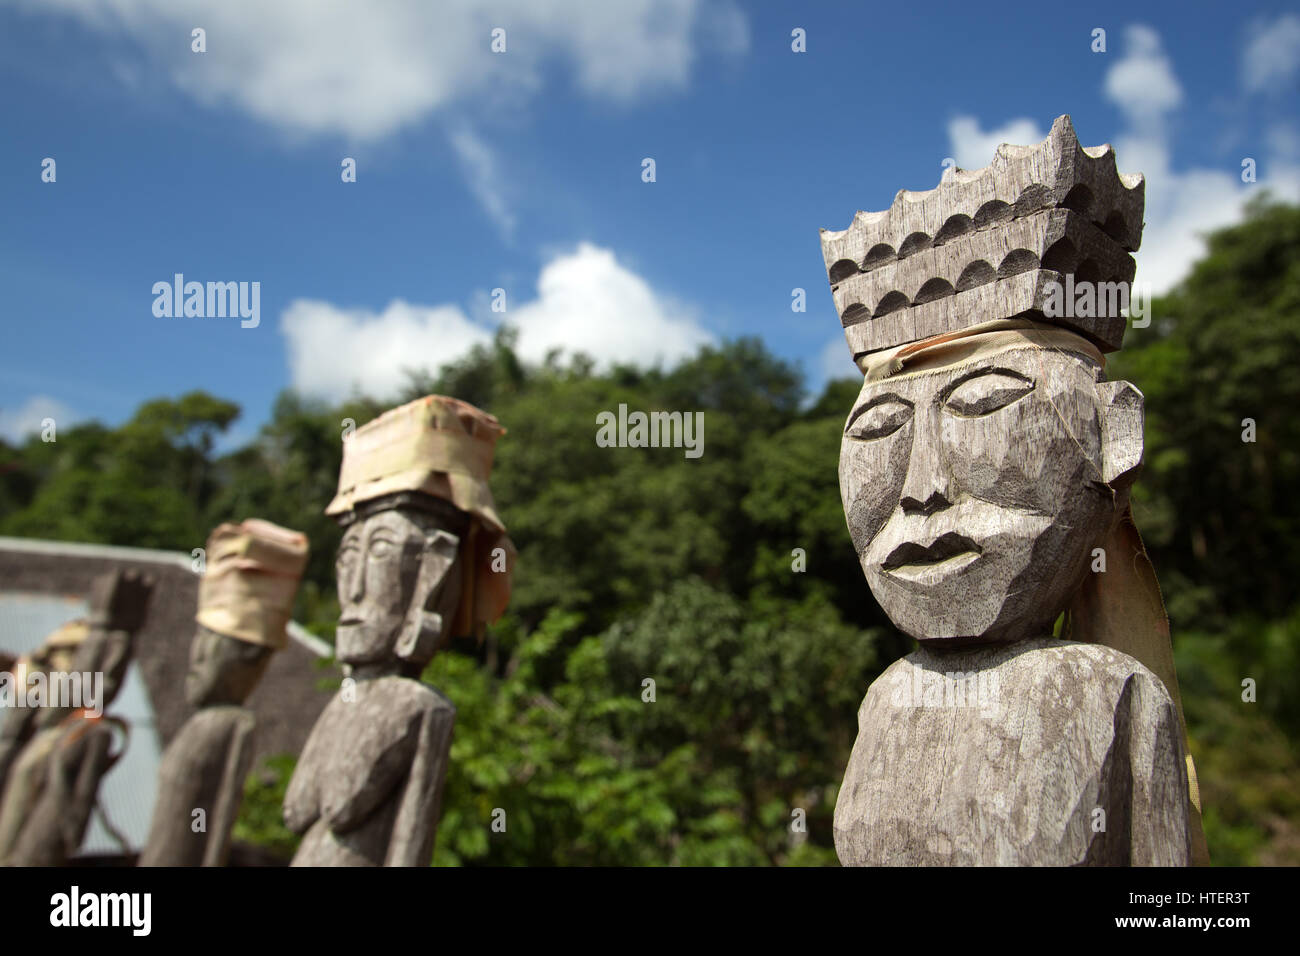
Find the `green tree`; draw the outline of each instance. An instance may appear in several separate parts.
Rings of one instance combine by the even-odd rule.
[[[834,381],[807,407],[797,372],[751,339],[708,348],[675,368],[598,368],[589,358],[550,356],[537,366],[519,360],[513,331],[503,329],[492,343],[437,371],[413,368],[391,396],[354,398],[337,406],[284,393],[253,443],[215,458],[215,441],[239,413],[235,405],[201,393],[149,402],[118,429],[89,423],[59,431],[58,442],[0,443],[0,533],[190,550],[219,522],[259,516],[308,533],[313,551],[294,616],[330,640],[337,615],[332,564],[340,530],[323,512],[336,487],[345,427],[363,425],[394,402],[433,392],[456,395],[497,415],[509,431],[499,444],[491,486],[520,553],[510,609],[482,646],[460,641],[434,659],[424,676],[451,696],[458,714],[435,862],[442,864],[834,864],[831,824],[835,795],[856,731],[856,708],[872,678],[914,643],[894,630],[870,597],[842,518],[837,469],[842,428],[861,383]],[[1206,256],[1178,288],[1155,303],[1152,327],[1131,330],[1108,375],[1133,381],[1146,395],[1147,464],[1133,504],[1166,593],[1212,858],[1219,863],[1300,863],[1300,659],[1300,610],[1293,587],[1300,556],[1300,421],[1300,209],[1260,200],[1244,222],[1209,236]],[[680,448],[602,448],[596,444],[597,415],[624,405],[639,411],[704,412],[704,455],[688,460]],[[250,776],[237,836],[289,853],[297,843],[278,818],[293,760],[286,757]],[[1255,419],[1255,442],[1242,442],[1244,418]],[[505,834],[492,830],[496,810],[504,811]]]
[[[1109,375],[1134,381],[1146,397],[1146,468],[1135,490],[1134,515],[1148,540],[1175,624],[1203,622],[1209,617],[1223,623],[1236,614],[1284,615],[1295,600],[1295,576],[1300,560],[1300,417],[1300,282],[1300,208],[1274,203],[1262,197],[1251,204],[1244,222],[1209,235],[1206,255],[1171,294],[1152,303],[1152,327],[1130,330]],[[1254,441],[1243,441],[1245,419],[1254,420]]]

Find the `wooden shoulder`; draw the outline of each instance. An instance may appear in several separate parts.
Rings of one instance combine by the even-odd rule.
[[[391,715],[408,714],[413,717],[432,711],[448,711],[454,715],[455,708],[451,701],[435,687],[416,680],[402,677],[384,677],[358,684],[355,704],[363,704],[368,708],[381,707]]]

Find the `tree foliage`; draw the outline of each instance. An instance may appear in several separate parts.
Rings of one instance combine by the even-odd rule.
[[[710,347],[673,369],[619,367],[601,373],[583,356],[526,366],[506,328],[494,342],[437,371],[413,367],[389,397],[357,398],[337,407],[284,393],[254,442],[217,456],[216,441],[239,413],[233,404],[203,393],[147,402],[121,427],[88,424],[60,431],[57,443],[0,444],[0,533],[189,551],[219,522],[257,515],[308,533],[313,551],[295,617],[329,640],[337,614],[332,565],[340,530],[322,512],[335,490],[344,428],[362,425],[391,404],[432,392],[455,395],[497,414],[509,431],[499,444],[492,488],[520,553],[511,608],[482,646],[459,644],[433,660],[425,676],[454,700],[458,715],[435,862],[446,864],[833,864],[831,820],[837,787],[856,732],[856,708],[872,678],[913,644],[893,630],[869,595],[845,528],[836,473],[842,428],[859,383],[834,381],[808,405],[796,370],[750,339]],[[1180,287],[1155,303],[1152,327],[1131,330],[1109,376],[1132,380],[1146,395],[1147,462],[1134,505],[1165,589],[1212,852],[1217,862],[1299,862],[1300,614],[1293,587],[1300,560],[1300,421],[1300,209],[1260,201],[1244,223],[1209,236],[1207,254]],[[704,413],[705,453],[689,460],[680,448],[602,448],[595,443],[598,412],[639,409]],[[297,841],[280,823],[278,805],[293,762],[287,757],[251,775],[237,835],[288,853]],[[1246,417],[1256,422],[1255,442],[1241,440]],[[1254,703],[1242,699],[1246,679],[1258,689]]]

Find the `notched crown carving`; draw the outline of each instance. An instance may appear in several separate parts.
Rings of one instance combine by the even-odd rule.
[[[1000,145],[993,162],[982,170],[948,170],[937,188],[923,192],[900,191],[888,210],[857,213],[848,230],[821,232],[823,251],[836,304],[855,355],[983,321],[1041,308],[1046,285],[1069,273],[1077,281],[1131,283],[1136,266],[1130,254],[1140,246],[1144,197],[1144,177],[1119,174],[1110,145],[1084,149],[1079,143],[1068,116],[1060,116],[1045,141],[1033,146]],[[1091,319],[1062,321],[1093,337],[1106,350],[1117,349],[1125,326],[1121,316],[1107,314]],[[964,302],[962,294],[979,289],[982,293]]]

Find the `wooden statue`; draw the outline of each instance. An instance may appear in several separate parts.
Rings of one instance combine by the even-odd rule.
[[[888,211],[858,214],[849,229],[821,237],[836,304],[864,384],[844,430],[839,477],[848,527],[872,594],[897,627],[922,644],[873,682],[859,711],[859,733],[838,797],[834,820],[837,854],[845,865],[1184,865],[1204,856],[1193,765],[1188,755],[1167,622],[1154,576],[1129,512],[1127,496],[1142,462],[1142,396],[1131,384],[1104,380],[1104,353],[1119,349],[1142,224],[1143,178],[1118,175],[1111,148],[1082,149],[1066,116],[1060,117],[1045,142],[1033,147],[1002,146],[986,170],[954,170],[928,193],[900,192]],[[1067,611],[1064,638],[1053,638],[1053,625]]]
[[[479,632],[505,610],[514,551],[494,507],[488,485],[495,442],[504,431],[493,417],[468,404],[439,396],[428,396],[388,412],[354,432],[345,442],[338,494],[327,510],[347,527],[336,559],[340,617],[336,639],[337,658],[349,669],[343,685],[322,712],[301,755],[283,805],[288,827],[305,835],[292,864],[296,866],[424,866],[431,862],[456,708],[439,691],[417,680],[434,653],[452,636]]]
[[[36,732],[21,748],[5,786],[0,812],[0,864],[24,866],[64,866],[80,846],[96,803],[100,781],[123,752],[113,747],[115,732],[125,735],[125,721],[103,715],[120,690],[131,658],[134,635],[143,624],[154,581],[134,571],[113,572],[96,579],[92,587],[90,619],[61,629],[47,645],[62,646],[65,655],[53,655],[52,664],[70,660],[70,671],[102,679],[94,706],[77,706],[67,701],[53,700],[35,716]]]
[[[242,705],[264,674],[273,653],[287,645],[286,629],[309,551],[306,536],[256,518],[240,524],[221,524],[209,537],[185,689],[188,702],[197,709],[168,745],[160,764],[158,790],[149,835],[138,864],[145,866],[223,866],[227,861],[231,832],[241,804],[245,779],[252,761],[255,715]]]
[[[20,656],[8,669],[8,679],[15,691],[26,688],[35,673],[46,675],[47,683],[49,674],[72,673],[76,651],[89,633],[89,623],[84,618],[65,623],[53,633],[32,653]],[[5,708],[0,714],[0,796],[3,795],[10,771],[23,748],[36,731],[42,711],[30,708]]]

